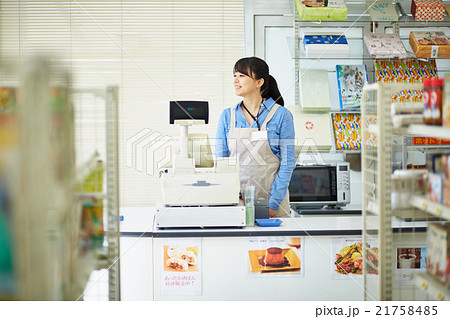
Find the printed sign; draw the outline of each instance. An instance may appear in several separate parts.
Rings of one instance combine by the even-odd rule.
[[[162,258],[163,264],[161,268],[161,295],[201,295],[201,238],[183,238],[181,239],[164,239],[162,245]]]
[[[247,240],[248,272],[248,276],[253,277],[282,276],[297,276],[304,277],[304,272],[303,268],[304,262],[303,245],[304,241],[304,237],[249,237]]]
[[[411,285],[415,284],[411,281],[411,274],[415,272],[426,272],[426,247],[400,247],[396,249],[396,259],[395,282],[399,285]]]
[[[332,259],[331,272],[331,279],[343,279],[362,278],[363,270],[363,245],[362,238],[331,238],[331,255]],[[375,239],[369,239],[367,245],[368,260],[369,270],[368,268],[369,275],[378,275],[378,246]]]

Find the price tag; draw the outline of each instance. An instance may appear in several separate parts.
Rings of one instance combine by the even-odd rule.
[[[426,209],[427,207],[427,202],[426,201],[422,201],[421,204],[422,209]]]
[[[428,285],[427,286],[427,282],[425,281],[422,282],[420,287],[422,288],[420,289],[426,290]]]
[[[438,301],[442,301],[444,296],[443,296],[442,292],[439,292],[436,297],[436,298]]]
[[[437,46],[432,46],[431,49],[431,56],[429,57],[433,58],[437,58],[438,57],[438,53],[439,47]]]
[[[435,210],[435,215],[436,215],[440,216],[442,213],[442,208],[441,206],[437,206]]]

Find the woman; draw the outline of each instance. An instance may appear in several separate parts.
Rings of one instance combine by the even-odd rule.
[[[238,60],[234,67],[234,78],[233,83],[236,94],[244,99],[235,106],[225,109],[220,117],[216,136],[216,157],[239,157],[240,167],[241,195],[245,185],[249,180],[255,187],[255,199],[269,199],[269,207],[270,217],[286,217],[290,216],[288,188],[292,172],[295,166],[295,137],[293,117],[290,111],[283,107],[284,101],[278,89],[276,81],[269,73],[269,68],[265,61],[256,57],[249,57]]]

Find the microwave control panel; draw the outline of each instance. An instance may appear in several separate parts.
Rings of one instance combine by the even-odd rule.
[[[350,203],[350,172],[349,163],[338,163],[337,168],[337,176],[338,202],[345,203]]]

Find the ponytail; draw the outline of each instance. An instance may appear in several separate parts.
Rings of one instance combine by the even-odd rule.
[[[265,61],[257,57],[247,57],[241,59],[237,61],[234,67],[234,72],[239,72],[255,79],[264,79],[264,83],[261,88],[261,95],[263,99],[272,98],[278,105],[284,106],[284,101],[279,91],[278,86],[276,81],[269,73],[269,67]]]
[[[263,85],[261,88],[261,96],[266,99],[268,98],[272,98],[278,104],[282,106],[284,106],[284,101],[279,91],[277,83],[275,79],[272,75],[268,74],[268,81],[265,80]]]

